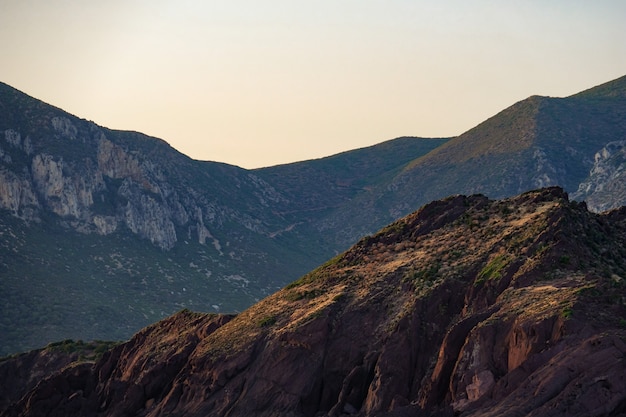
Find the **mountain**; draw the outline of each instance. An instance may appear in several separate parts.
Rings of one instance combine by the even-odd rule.
[[[139,328],[187,306],[209,311],[223,308],[228,311],[241,310],[303,272],[302,264],[311,256],[269,237],[270,233],[287,226],[269,210],[269,202],[281,198],[280,194],[248,171],[223,164],[194,161],[176,151],[163,141],[133,132],[113,131],[77,118],[2,84],[0,88],[0,206],[3,211],[0,217],[0,269],[2,353],[19,351],[68,337],[124,339]],[[294,259],[293,263],[276,264],[280,258]]]
[[[372,232],[386,223],[372,217],[365,219],[366,228],[353,228],[354,220],[338,225],[336,221],[336,213],[349,209],[353,216],[360,211],[354,204],[360,197],[370,195],[374,189],[384,188],[409,164],[447,142],[449,139],[403,137],[384,142],[378,145],[347,152],[325,158],[253,170],[255,174],[279,190],[286,198],[274,205],[281,215],[291,217],[296,230],[305,225],[327,240],[326,244],[334,252],[328,252],[328,257],[344,250],[364,235]],[[393,219],[405,214],[397,212]]]
[[[291,211],[306,211],[308,202],[302,197],[315,178],[302,185],[299,195],[292,190],[278,190],[253,172],[222,163],[194,161],[169,146],[166,142],[138,133],[106,129],[30,97],[6,85],[0,83],[0,332],[0,355],[27,350],[66,338],[124,340],[142,327],[185,307],[206,311],[240,312],[345,248],[327,242],[322,234],[309,226],[307,217]],[[331,165],[370,167],[366,174],[353,169],[336,181],[352,180],[361,188],[404,163],[426,153],[445,140],[405,138],[339,156]],[[350,197],[340,185],[318,192],[325,196],[314,200],[331,206]],[[320,210],[319,204],[309,210]]]
[[[482,193],[494,198],[502,198],[540,187],[561,185],[579,201],[585,200],[593,211],[602,211],[626,205],[626,181],[620,176],[624,169],[624,141],[626,137],[626,76],[565,98],[557,98],[534,96],[516,103],[460,136],[443,141],[429,152],[388,171],[378,181],[372,180],[368,186],[359,189],[339,205],[333,205],[325,216],[317,219],[311,212],[308,218],[317,230],[323,230],[327,238],[339,248],[345,248],[361,237],[431,201],[455,194]],[[279,189],[300,190],[293,180],[294,173],[319,173],[310,161],[288,165],[264,168],[253,172]],[[300,179],[300,184],[307,184],[307,189],[321,186],[332,189],[332,181],[322,181],[318,184],[306,179]],[[321,166],[328,161],[323,159],[314,162]],[[362,169],[367,171],[367,161]],[[308,198],[300,192],[301,199]],[[323,191],[313,195],[324,195]]]
[[[626,76],[567,98],[557,98],[534,96],[513,105],[459,136],[451,139],[428,154],[409,163],[391,180],[368,193],[359,196],[336,213],[333,219],[337,228],[346,223],[357,229],[362,235],[367,233],[368,224],[373,218],[380,227],[428,202],[454,194],[482,193],[494,198],[512,196],[528,190],[549,186],[561,186],[579,201],[585,200],[593,211],[601,211],[626,205],[626,178],[621,176],[624,169],[624,147],[626,139]],[[354,219],[354,212],[360,212],[358,218]]]
[[[50,365],[46,377],[34,387],[15,378],[10,384],[24,387],[0,416],[122,416],[330,416],[349,415],[372,416],[567,416],[578,415],[619,416],[626,412],[626,387],[623,376],[626,371],[626,301],[623,297],[626,273],[626,208],[595,215],[583,203],[572,202],[561,188],[546,188],[503,200],[491,200],[482,195],[454,196],[429,204],[360,241],[344,253],[236,316],[194,313],[184,310],[143,330],[127,342],[109,349],[97,360],[78,360],[62,366]],[[27,368],[38,364],[32,357],[50,357],[58,346],[0,361],[0,376],[20,362]]]
[[[248,171],[222,163],[195,161],[181,154],[161,140],[138,133],[112,130],[74,116],[0,83],[0,335],[0,355],[14,353],[68,338],[122,340],[147,325],[185,307],[197,311],[234,313],[241,311],[347,248],[364,236],[432,201],[451,195],[480,193],[500,199],[542,186],[561,186],[577,201],[585,200],[592,211],[608,210],[626,204],[626,182],[622,176],[626,154],[626,76],[565,98],[531,97],[508,108],[456,138],[444,139],[401,138],[326,158]]]

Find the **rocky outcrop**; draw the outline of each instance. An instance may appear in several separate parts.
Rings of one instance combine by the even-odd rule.
[[[626,204],[626,181],[624,175],[626,167],[626,141],[622,140],[608,143],[599,151],[595,154],[593,166],[589,172],[589,177],[585,181],[581,183],[577,191],[571,195],[574,199],[585,200],[590,209],[599,212],[619,207]]]
[[[190,164],[185,157],[168,148],[168,154],[152,156],[134,150],[138,144],[116,143],[112,138],[118,135],[88,122],[65,116],[55,116],[35,122],[48,124],[49,136],[34,141],[28,136],[23,140],[19,125],[4,130],[4,145],[0,147],[0,157],[4,161],[0,169],[0,209],[10,210],[14,215],[29,221],[41,218],[42,212],[51,212],[80,232],[108,235],[124,228],[165,250],[171,250],[181,238],[181,230],[187,230],[202,245],[210,235],[209,225],[231,221],[262,234],[261,222],[248,214],[235,211],[228,207],[216,207],[210,188],[202,189],[180,177],[180,165]],[[268,203],[280,201],[282,196],[268,184],[254,175],[233,167],[226,169],[226,177],[214,179],[236,182],[231,187],[252,189],[252,202],[260,207],[268,207]],[[165,146],[154,139],[156,146]],[[60,151],[59,146],[68,148]]]
[[[80,232],[107,235],[126,229],[164,250],[170,250],[181,240],[192,238],[201,244],[205,244],[211,228],[231,223],[260,234],[268,233],[262,225],[270,210],[264,211],[268,204],[282,200],[281,194],[260,178],[239,168],[221,164],[192,161],[174,150],[162,141],[132,132],[119,132],[106,129],[35,100],[3,84],[1,104],[6,110],[0,124],[0,207],[29,222],[54,215],[65,225]],[[236,189],[250,193],[244,197],[235,198],[243,203],[243,207],[232,207],[230,194]]]
[[[65,340],[61,342],[52,343],[45,348],[32,351],[0,360],[0,399],[0,410],[4,410],[19,400],[42,381],[51,376],[66,372],[65,370],[80,364],[85,369],[90,370],[95,360],[99,358],[103,352],[115,345],[115,343],[105,342],[95,342],[87,343],[80,341]]]
[[[109,351],[94,366],[72,366],[50,376],[1,414],[5,416],[31,416],[48,409],[48,415],[152,416],[173,415],[202,416],[314,416],[318,415],[411,416],[618,415],[626,411],[626,386],[623,381],[626,331],[622,328],[626,317],[622,277],[626,275],[626,212],[622,210],[600,215],[590,213],[584,205],[569,201],[562,189],[550,188],[495,202],[483,196],[458,196],[426,205],[417,212],[360,241],[348,251],[235,317],[196,314],[184,311],[137,334],[132,340]]]
[[[32,352],[28,358],[23,355],[14,360],[8,360],[0,364],[0,372],[8,373],[14,369],[23,373],[27,371],[28,378],[22,377],[18,385],[2,384],[0,388],[13,393],[2,405],[7,415],[20,415],[26,413],[54,416],[81,415],[95,415],[104,408],[112,415],[132,415],[162,399],[163,393],[183,366],[200,338],[206,337],[230,320],[233,316],[200,314],[182,311],[174,316],[147,328],[135,336],[129,343],[118,346],[105,353],[97,363],[77,359],[78,353],[70,354],[44,352]],[[21,399],[17,405],[7,407],[11,400],[15,401]]]
[[[9,210],[14,216],[24,218],[28,220],[32,220],[36,219],[36,209],[38,206],[38,201],[35,194],[32,189],[31,185],[26,178],[21,178],[10,171],[5,169],[0,169],[0,205],[5,209]]]
[[[118,224],[122,224],[136,234],[164,249],[171,249],[177,241],[174,221],[183,226],[188,220],[188,215],[175,196],[164,196],[159,185],[149,179],[154,173],[147,169],[120,147],[107,139],[104,134],[99,134],[96,160],[97,165],[91,164],[88,159],[83,167],[68,163],[62,158],[47,154],[38,154],[33,157],[30,172],[34,189],[39,197],[40,206],[45,207],[60,217],[74,220],[75,227],[81,231],[109,234],[117,230]],[[74,139],[77,130],[69,120],[53,119],[53,127]],[[98,212],[101,205],[111,205],[111,215],[105,216]],[[94,207],[94,199],[102,200]],[[115,182],[110,180],[120,180],[119,187]],[[112,202],[110,196],[117,196]],[[109,201],[105,201],[105,196],[109,196]]]
[[[93,184],[88,175],[75,176],[63,175],[69,169],[62,159],[57,159],[51,155],[39,154],[33,158],[31,172],[34,187],[48,209],[59,216],[79,219],[86,216],[88,209],[93,203],[92,195],[97,184]]]

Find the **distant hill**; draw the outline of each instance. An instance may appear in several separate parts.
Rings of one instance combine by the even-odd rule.
[[[359,210],[362,221],[361,233],[367,228],[366,222],[373,218],[379,219],[380,225],[430,201],[454,194],[469,194],[480,193],[496,198],[511,196],[534,188],[557,185],[565,188],[576,200],[586,200],[591,210],[600,211],[626,205],[626,180],[621,175],[624,169],[624,146],[626,142],[626,97],[623,93],[626,77],[617,80],[568,98],[554,98],[534,96],[513,105],[458,137],[454,138],[426,155],[411,162],[389,182],[354,200],[342,212],[337,214],[336,226],[348,222],[355,210]]]
[[[561,188],[546,188],[499,201],[480,196],[456,196],[431,203],[358,242],[352,248],[236,316],[194,313],[184,310],[137,333],[131,340],[102,352],[103,345],[65,342],[0,362],[0,375],[13,375],[0,384],[0,396],[8,399],[0,416],[190,416],[414,416],[619,416],[626,410],[626,342],[626,301],[624,297],[626,270],[626,208],[598,215],[588,211],[584,204],[569,201]],[[35,386],[29,377],[34,371],[45,377]]]
[[[325,158],[254,170],[255,174],[279,190],[286,198],[275,205],[280,214],[293,220],[294,230],[306,227],[312,229],[310,233],[319,235],[324,241],[325,246],[335,252],[329,252],[329,257],[346,248],[360,237],[373,231],[372,225],[379,227],[382,220],[378,220],[374,217],[364,219],[365,227],[353,218],[340,225],[336,224],[337,213],[347,209],[351,211],[351,217],[360,212],[354,203],[364,197],[371,195],[374,190],[383,189],[411,162],[422,157],[448,141],[444,138],[432,139],[405,137],[384,142],[378,145],[343,153]]]
[[[402,168],[396,172],[389,170],[380,182],[372,181],[368,187],[355,192],[342,204],[336,205],[328,216],[312,221],[316,227],[328,231],[328,236],[342,248],[362,236],[372,232],[372,224],[380,227],[430,201],[451,195],[481,193],[494,198],[502,198],[540,187],[559,185],[563,187],[577,200],[585,200],[593,211],[601,211],[626,205],[626,180],[621,175],[624,170],[626,135],[626,76],[566,98],[532,96],[513,105],[459,136],[445,141],[431,151],[410,161],[402,158]],[[270,183],[288,171],[283,165],[255,172]],[[291,165],[290,170],[305,172],[310,169],[311,161]],[[288,186],[297,190],[297,183]]]
[[[497,199],[540,187],[558,185],[596,212],[621,206],[626,202],[626,182],[622,176],[626,154],[626,76],[566,98],[531,97],[508,108],[458,137],[447,139],[400,138],[326,158],[248,171],[222,163],[193,161],[161,140],[138,133],[107,129],[53,107],[4,84],[0,84],[0,335],[0,355],[30,349],[61,339],[125,339],[140,328],[183,308],[217,313],[241,311],[349,247],[354,242],[431,201],[451,195],[481,193]]]

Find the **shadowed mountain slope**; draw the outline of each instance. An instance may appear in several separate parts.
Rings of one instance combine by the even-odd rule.
[[[626,76],[624,76],[619,78],[588,89],[576,94],[570,97],[582,98],[601,99],[626,98]]]
[[[176,151],[163,141],[139,133],[110,130],[78,118],[2,84],[0,90],[0,313],[1,355],[44,345],[50,341],[65,339],[125,339],[140,328],[187,306],[206,311],[240,311],[297,277],[327,256],[314,246],[305,251],[295,245],[277,241],[270,234],[289,225],[273,213],[270,205],[282,198],[279,192],[248,171],[225,164],[195,161]]]
[[[361,229],[354,231],[351,220],[338,227],[335,221],[335,213],[344,209],[355,210],[353,202],[358,201],[359,197],[371,195],[372,190],[386,187],[392,179],[405,168],[408,163],[420,158],[449,140],[406,137],[384,142],[378,145],[347,152],[325,158],[254,170],[255,174],[281,191],[286,198],[274,206],[283,217],[291,219],[294,223],[294,231],[307,226],[315,233],[326,239],[325,244],[336,251],[345,249],[363,235],[369,233],[381,225],[373,223],[374,217],[364,221],[369,225],[366,233]]]
[[[128,342],[112,349],[96,362],[75,363],[49,376],[1,415],[5,416],[56,415],[143,416],[302,416],[355,414],[365,416],[451,416],[459,412],[466,416],[565,415],[618,415],[626,410],[626,387],[624,381],[626,345],[624,283],[626,272],[626,211],[622,209],[599,215],[588,212],[585,205],[570,201],[560,188],[547,188],[496,202],[483,196],[456,196],[427,204],[418,211],[359,241],[351,249],[233,318],[183,312],[145,329]]]

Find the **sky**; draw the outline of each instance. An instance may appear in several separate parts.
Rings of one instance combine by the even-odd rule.
[[[439,137],[457,136],[514,103],[533,95],[564,97],[626,74],[626,1],[620,0],[263,0],[106,0],[0,0],[0,80],[34,97],[108,128],[138,131],[166,140],[170,145],[194,159],[224,162],[250,169],[322,157],[378,143],[400,136]]]

